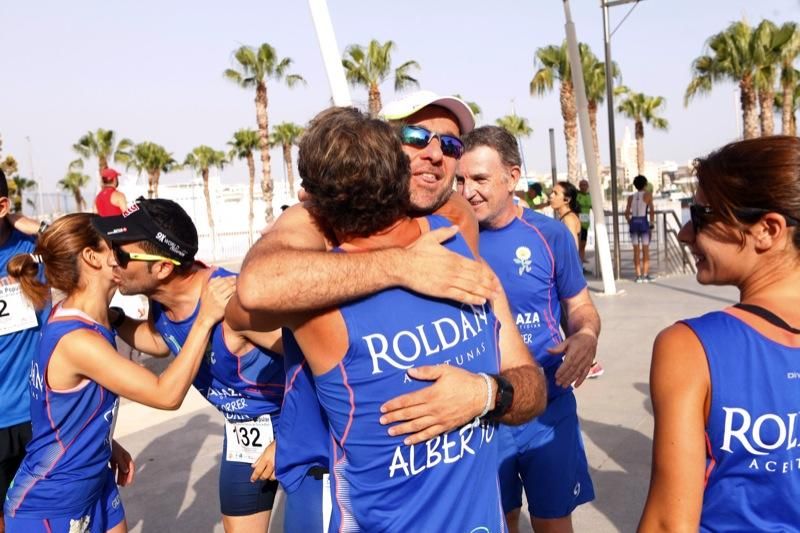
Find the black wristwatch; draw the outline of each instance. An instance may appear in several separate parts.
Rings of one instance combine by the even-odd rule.
[[[514,389],[512,384],[506,379],[500,375],[489,375],[495,380],[497,387],[495,397],[495,408],[487,413],[484,418],[494,421],[498,420],[508,412],[512,406],[514,395]]]
[[[117,313],[117,317],[110,323],[111,327],[116,330],[124,323],[126,317],[125,313],[123,309],[119,307],[114,306],[109,308],[110,311],[114,311]]]

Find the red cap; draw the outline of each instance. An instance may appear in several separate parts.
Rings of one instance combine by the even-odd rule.
[[[121,174],[114,169],[109,167],[101,171],[101,177],[104,182],[110,182],[117,178]]]

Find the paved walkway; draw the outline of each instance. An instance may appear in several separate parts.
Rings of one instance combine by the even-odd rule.
[[[574,516],[575,530],[597,532],[634,531],[647,493],[653,420],[648,391],[650,352],[655,334],[679,318],[696,315],[734,303],[739,295],[732,288],[700,287],[691,276],[674,276],[659,279],[651,285],[620,281],[618,287],[623,293],[616,296],[603,296],[600,282],[589,282],[603,321],[603,331],[600,338],[599,356],[607,372],[601,378],[587,382],[576,393],[597,500],[577,510]],[[181,409],[175,412],[161,412],[129,402],[121,406],[115,436],[132,454],[137,464],[135,485],[122,489],[129,525],[134,532],[222,532],[217,499],[217,480],[222,438],[222,418],[193,390]]]

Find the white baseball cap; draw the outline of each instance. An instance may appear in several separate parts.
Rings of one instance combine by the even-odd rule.
[[[379,114],[384,120],[402,120],[412,115],[427,106],[434,105],[442,107],[453,113],[458,121],[461,135],[465,134],[473,130],[475,126],[475,118],[469,106],[462,99],[452,96],[440,96],[431,91],[422,90],[413,93],[403,98],[384,105]]]

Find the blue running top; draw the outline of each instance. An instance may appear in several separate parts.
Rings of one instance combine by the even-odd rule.
[[[31,404],[32,438],[26,448],[26,454],[7,494],[4,510],[7,515],[34,518],[59,518],[80,512],[101,496],[108,476],[108,466],[111,450],[111,435],[118,396],[88,378],[74,389],[58,391],[51,389],[46,380],[48,364],[57,344],[66,334],[81,329],[87,329],[98,334],[97,342],[107,342],[116,348],[113,333],[79,311],[57,308],[43,329],[38,350],[30,369],[29,384]]]
[[[30,420],[29,393],[27,383],[27,378],[31,363],[36,352],[42,324],[46,322],[50,309],[49,302],[42,311],[37,312],[38,324],[34,327],[0,335],[0,376],[4,376],[0,381],[0,428],[7,428]],[[7,240],[0,247],[0,291],[10,291],[19,286],[18,282],[7,277],[7,264],[15,255],[33,252],[36,242],[34,238],[23,234],[16,230],[12,230]],[[10,310],[6,310],[4,306],[0,311],[7,314]],[[43,269],[40,265],[40,278],[43,278]],[[9,303],[4,301],[3,306]]]
[[[472,307],[445,300],[427,298],[402,289],[389,289],[340,307],[350,344],[341,362],[331,370],[315,378],[318,398],[328,417],[332,439],[332,489],[334,498],[331,529],[342,531],[506,531],[497,478],[497,424],[467,425],[421,444],[405,446],[402,437],[391,437],[379,422],[381,405],[394,397],[427,387],[429,383],[410,379],[405,371],[415,366],[449,364],[474,372],[498,373],[500,365],[499,342],[499,323],[488,305]],[[473,257],[460,234],[444,244],[447,248],[468,257]],[[440,217],[429,216],[431,230],[451,224]]]
[[[552,399],[571,390],[555,384],[555,374],[563,360],[561,356],[550,354],[547,349],[560,343],[563,339],[559,329],[562,309],[559,301],[575,296],[586,287],[581,264],[574,239],[563,223],[529,209],[522,209],[522,215],[500,229],[480,229],[480,254],[492,268],[500,280],[507,295],[516,324],[531,354],[544,369],[548,384],[548,398]]]
[[[298,489],[309,468],[316,467],[329,468],[330,437],[327,418],[317,398],[314,377],[291,331],[285,328],[282,334],[286,372],[286,386],[282,408],[282,414],[276,435],[276,477],[287,492],[291,493]]]
[[[285,376],[280,355],[270,350],[257,346],[243,356],[236,356],[225,345],[222,322],[213,327],[210,342],[196,378],[193,383],[203,396],[232,422],[255,419],[264,414],[277,414],[280,410],[283,393]],[[173,354],[177,356],[186,340],[201,306],[199,301],[192,315],[181,321],[171,321],[160,303],[150,300],[155,327],[169,347]],[[236,274],[218,267],[212,274],[210,278],[232,276]]]
[[[796,531],[800,523],[800,435],[800,422],[796,419],[800,408],[800,348],[787,346],[765,336],[738,318],[723,310],[684,321],[698,337],[705,351],[711,379],[711,403],[706,430],[707,442],[707,470],[700,529],[704,531]]]

